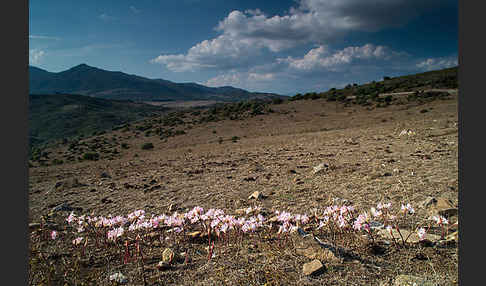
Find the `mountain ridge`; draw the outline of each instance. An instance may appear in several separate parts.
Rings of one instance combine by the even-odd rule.
[[[111,71],[105,70],[82,63],[66,70],[59,72],[50,72],[34,66],[29,66],[29,94],[41,94],[64,93],[84,95],[100,98],[109,99],[144,101],[180,101],[203,100],[214,100],[228,102],[257,99],[271,99],[283,96],[273,93],[268,93],[252,92],[242,89],[229,86],[215,87],[209,87],[192,82],[184,83],[178,83],[163,79],[151,79],[132,74],[128,74],[120,71]]]

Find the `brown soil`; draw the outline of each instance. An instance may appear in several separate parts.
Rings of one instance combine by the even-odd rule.
[[[323,209],[337,198],[348,200],[360,210],[365,210],[381,201],[390,201],[397,207],[404,202],[409,202],[416,208],[418,221],[426,220],[428,214],[418,206],[427,197],[447,197],[457,205],[458,195],[458,130],[457,98],[438,100],[424,104],[408,103],[380,108],[374,108],[330,102],[321,99],[296,101],[272,106],[275,112],[246,119],[205,123],[184,129],[186,134],[162,140],[154,137],[135,136],[129,132],[115,131],[101,136],[108,139],[113,135],[130,145],[130,149],[118,148],[119,154],[110,160],[69,163],[53,166],[29,168],[29,222],[39,222],[53,207],[66,203],[83,213],[99,215],[124,215],[136,209],[144,209],[147,213],[162,214],[172,204],[182,213],[195,206],[224,209],[227,213],[256,204],[247,197],[256,190],[262,192],[266,197],[257,203],[270,212],[283,209],[294,213],[310,213],[312,209]],[[249,238],[237,245],[217,248],[217,256],[208,263],[203,243],[185,241],[171,247],[192,253],[190,264],[178,264],[165,271],[153,270],[165,245],[146,247],[145,274],[149,285],[183,284],[188,285],[375,285],[390,283],[397,274],[411,274],[439,279],[445,285],[457,285],[457,245],[450,247],[432,247],[412,246],[398,249],[391,245],[384,245],[384,255],[366,249],[367,241],[351,237],[347,245],[371,263],[354,260],[328,265],[326,272],[313,278],[302,275],[302,265],[310,260],[295,253],[292,242],[300,240],[299,236],[293,236],[281,246],[264,239]],[[53,247],[46,242],[42,243],[32,238],[31,255],[44,251],[57,270],[50,270],[35,265],[31,258],[31,277],[36,284],[51,271],[54,281],[84,281],[86,285],[109,284],[107,276],[119,270],[129,277],[130,285],[144,285],[138,263],[120,265],[116,254],[86,253],[85,261],[78,265],[79,273],[61,271],[62,257],[74,257],[76,252],[69,246],[73,236],[65,229],[67,243]],[[57,212],[50,218],[60,226],[69,212]],[[68,153],[66,145],[51,150],[51,158]],[[329,165],[325,172],[312,174],[313,168],[321,163]],[[412,129],[417,135],[398,136],[403,129]],[[152,142],[155,149],[143,150],[139,147],[146,142]],[[240,137],[234,142],[230,139],[235,136]],[[220,136],[225,140],[221,143],[217,142]],[[103,171],[110,176],[101,177]],[[71,183],[77,178],[79,185]],[[64,279],[61,273],[68,273]]]

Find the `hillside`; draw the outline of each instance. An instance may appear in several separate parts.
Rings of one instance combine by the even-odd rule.
[[[155,114],[161,114],[168,109],[161,107],[127,101],[110,100],[79,95],[67,94],[38,94],[40,95],[31,94],[29,97],[29,140],[30,146],[38,146],[44,143],[52,142],[61,139],[67,139],[74,136],[90,136],[99,132],[105,131],[115,126],[143,118]]]
[[[202,100],[214,100],[227,102],[231,102],[254,99],[270,99],[281,96],[275,94],[251,92],[241,89],[230,87],[220,87],[214,88],[201,85],[194,83],[176,83],[161,79],[150,79],[117,71],[108,71],[83,64],[81,64],[65,71],[54,73],[43,70],[29,65],[29,94],[45,94],[64,93],[85,95],[99,98],[110,99],[142,101],[179,101]]]

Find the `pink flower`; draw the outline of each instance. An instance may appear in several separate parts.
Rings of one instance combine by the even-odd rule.
[[[433,216],[432,219],[436,221],[435,222],[439,225],[444,225],[448,224],[448,220],[444,217],[439,215],[440,216]]]
[[[79,245],[83,240],[83,237],[79,237],[75,239],[71,242],[75,245]]]
[[[419,228],[417,231],[417,233],[419,237],[420,240],[424,240],[425,234],[426,234],[426,230],[423,228]]]
[[[56,239],[58,235],[57,231],[53,230],[51,233],[51,237],[54,241]]]
[[[76,218],[76,217],[74,213],[75,212],[71,212],[67,219],[66,220],[68,223],[69,224],[77,219]]]
[[[409,204],[411,203],[407,203],[407,205],[403,205],[402,203],[401,208],[401,210],[405,213],[413,214],[415,211],[411,205]]]

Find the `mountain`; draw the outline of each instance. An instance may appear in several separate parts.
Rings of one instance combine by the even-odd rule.
[[[109,71],[86,65],[87,64],[81,64],[65,71],[55,73],[46,71],[33,66],[29,66],[29,94],[44,94],[63,93],[85,95],[100,98],[109,99],[143,101],[179,101],[202,100],[213,100],[229,102],[256,99],[270,99],[282,96],[276,94],[266,93],[250,92],[245,90],[227,86],[223,87],[209,87],[194,83],[177,83],[161,79],[150,79],[117,71]]]

